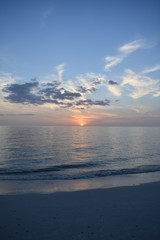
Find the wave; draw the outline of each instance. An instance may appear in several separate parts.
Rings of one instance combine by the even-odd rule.
[[[88,166],[89,167],[94,165],[96,164],[87,163],[89,164],[81,164],[61,165],[55,166],[47,168],[31,170],[22,170],[11,172],[4,171],[0,171],[0,180],[71,180],[86,179],[111,176],[117,175],[136,174],[144,173],[159,172],[160,170],[160,165],[148,165],[138,166],[134,168],[130,168],[118,169],[117,170],[113,169],[108,169],[92,170],[83,172],[73,173],[66,173],[64,172],[60,174],[53,174],[63,169],[69,169],[80,168]]]
[[[90,177],[90,178],[95,177],[102,177],[114,175],[118,175],[131,174],[148,173],[152,172],[156,172],[160,171],[160,165],[142,165],[144,166],[139,166],[135,168],[122,169],[114,170],[101,170],[96,172],[92,172],[90,175],[89,173]]]
[[[26,169],[28,168],[12,169],[4,168],[0,169],[0,175],[11,175],[28,174],[37,173],[58,172],[63,170],[72,169],[78,169],[85,168],[94,167],[99,164],[95,163],[87,162],[88,163],[83,163],[63,164],[51,166],[37,169]]]

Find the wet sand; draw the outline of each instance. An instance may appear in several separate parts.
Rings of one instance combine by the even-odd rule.
[[[32,194],[10,195],[0,195],[0,239],[5,240],[29,240],[33,239],[42,240],[84,240],[82,239],[89,240],[111,240],[109,239],[122,240],[138,239],[145,240],[160,240],[160,182],[155,183],[151,183],[138,186],[121,187],[106,189],[89,190],[73,192],[67,192],[48,194]]]

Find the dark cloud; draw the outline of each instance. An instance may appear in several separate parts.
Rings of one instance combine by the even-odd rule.
[[[109,80],[108,83],[110,85],[118,85],[118,83],[112,80]]]
[[[22,84],[11,84],[4,88],[3,91],[9,94],[5,98],[6,100],[13,103],[29,104],[40,105],[47,103],[49,103],[57,105],[62,108],[74,108],[83,109],[87,108],[91,106],[105,106],[109,105],[109,100],[100,100],[94,101],[90,99],[85,99],[85,93],[91,93],[96,91],[96,85],[101,84],[102,80],[94,78],[89,82],[88,87],[82,86],[73,87],[73,90],[69,90],[64,87],[62,83],[56,81],[51,83],[50,82],[46,83],[41,83],[36,80],[37,79],[32,79],[31,82],[26,83]],[[83,96],[83,101],[82,99]]]
[[[7,92],[14,92],[16,94],[25,94],[25,95],[29,93],[33,88],[38,87],[39,83],[37,81],[33,81],[35,82],[31,82],[22,84],[12,84],[6,87],[5,90]]]
[[[72,92],[67,90],[63,88],[59,88],[58,85],[60,84],[56,84],[48,83],[44,85],[40,86],[40,85],[37,81],[33,81],[33,82],[22,84],[12,84],[6,87],[6,88],[2,90],[10,95],[4,98],[9,101],[14,103],[33,104],[39,105],[47,103],[52,103],[63,106],[65,104],[64,103],[60,101],[64,100],[73,100],[76,98],[82,97],[80,92]]]
[[[72,107],[76,108],[80,110],[83,110],[90,107],[91,106],[109,106],[110,102],[110,101],[106,99],[107,100],[100,100],[94,101],[90,99],[85,99],[87,100],[80,100],[75,102],[67,103],[61,103],[64,104],[60,107],[64,108],[68,108]]]
[[[110,101],[106,99],[107,100],[100,100],[94,101],[90,99],[86,99],[88,100],[81,100],[76,102],[75,105],[78,106],[82,106],[80,105],[85,106],[92,106],[94,105],[97,106],[95,105],[100,106],[108,106],[110,102]]]
[[[14,103],[18,103],[35,104],[43,104],[43,97],[41,96],[39,96],[33,93],[33,91],[38,89],[39,85],[40,84],[36,81],[33,82],[21,84],[12,84],[6,87],[3,91],[9,93],[10,94],[6,97],[4,98],[7,100]]]
[[[68,100],[72,100],[76,98],[81,97],[81,94],[78,92],[73,92],[66,90],[63,88],[61,88],[59,89],[54,86],[52,88],[48,88],[41,90],[41,93],[44,94],[45,97],[52,97],[53,99]]]
[[[88,92],[92,93],[96,91],[96,88],[94,87],[86,88],[82,86],[80,86],[76,89],[80,92],[83,93],[88,93],[86,92],[90,93]]]
[[[83,93],[92,93],[96,91],[97,87],[97,85],[101,85],[103,83],[103,79],[96,77],[98,78],[92,78],[89,82],[89,86],[88,87],[82,86],[78,86],[77,91]]]
[[[94,85],[98,85],[102,83],[102,80],[98,78],[94,78],[92,81],[92,82]]]

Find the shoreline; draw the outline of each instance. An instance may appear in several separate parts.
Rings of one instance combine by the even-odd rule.
[[[129,186],[113,188],[92,190],[87,190],[72,192],[60,192],[49,194],[32,194],[10,195],[0,195],[0,236],[6,240],[14,239],[19,240],[26,240],[37,239],[42,240],[46,239],[48,240],[52,239],[57,240],[63,239],[68,240],[72,239],[77,240],[95,240],[97,239],[102,240],[106,239],[125,240],[135,239],[148,240],[152,239],[156,240],[160,239],[160,230],[159,226],[160,220],[160,182],[156,182],[152,183],[148,183],[137,186]]]
[[[45,194],[50,194],[60,192],[75,192],[81,190],[87,190],[106,189],[127,186],[131,186],[140,185],[145,183],[149,183],[156,182],[160,181],[160,172],[152,172],[152,173],[130,174],[118,175],[103,177],[86,179],[72,180],[18,180],[20,181],[12,180],[13,181],[7,180],[0,180],[0,196],[3,195],[17,195],[34,193]]]

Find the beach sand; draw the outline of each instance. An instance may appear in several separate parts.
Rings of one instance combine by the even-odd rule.
[[[138,186],[121,187],[108,189],[88,190],[83,191],[47,194],[32,194],[10,195],[0,195],[0,239],[3,240],[57,240],[95,240],[109,240],[113,239],[118,240],[128,240],[132,239],[143,240],[160,240],[160,182],[155,183],[151,183]]]

